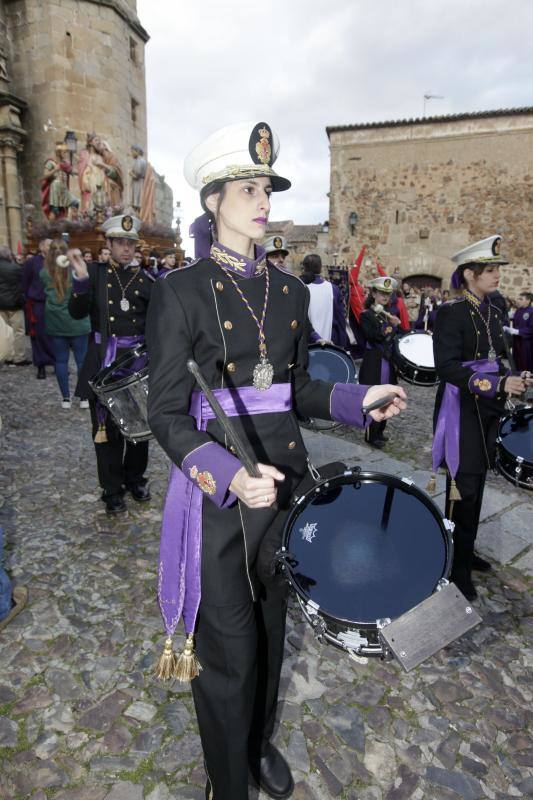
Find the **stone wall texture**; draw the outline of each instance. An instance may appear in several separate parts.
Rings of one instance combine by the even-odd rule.
[[[367,244],[366,272],[374,277],[374,261],[377,257],[391,274],[398,267],[402,276],[431,275],[442,280],[443,287],[447,287],[453,267],[450,256],[470,243],[495,233],[503,235],[503,252],[511,263],[501,271],[501,289],[513,297],[533,284],[533,108],[393,123],[328,128],[331,148],[331,165],[329,250],[338,252],[340,261],[351,262],[363,244]],[[349,221],[351,211],[358,215],[353,234]]]
[[[67,130],[75,131],[78,141],[78,152],[85,147],[87,133],[94,131],[109,144],[122,166],[125,181],[124,202],[127,207],[130,197],[129,171],[132,161],[129,148],[135,143],[147,149],[146,94],[145,79],[145,44],[149,37],[137,18],[136,0],[0,0],[0,18],[3,22],[12,91],[29,104],[23,120],[28,136],[19,160],[24,202],[39,209],[41,177],[45,160],[53,154],[56,140],[62,140]],[[172,199],[168,195],[170,190],[158,180],[157,207],[166,216],[157,221],[170,226],[172,215]],[[77,175],[71,180],[71,189],[78,195]]]

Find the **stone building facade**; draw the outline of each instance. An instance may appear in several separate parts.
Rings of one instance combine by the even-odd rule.
[[[130,179],[128,174],[132,161],[129,148],[135,143],[146,151],[147,139],[145,69],[145,46],[149,38],[136,14],[136,0],[0,0],[0,66],[3,58],[4,71],[0,70],[0,108],[6,106],[5,92],[12,96],[10,117],[18,117],[20,130],[14,131],[20,199],[20,225],[7,222],[0,212],[0,239],[14,246],[23,237],[24,217],[29,215],[40,220],[40,186],[44,162],[53,154],[56,141],[63,140],[67,131],[75,133],[77,153],[85,147],[87,133],[95,132],[109,144],[124,173],[124,204],[128,206],[130,195]],[[167,186],[156,179],[158,221],[170,226],[172,218],[172,198]],[[6,208],[6,181],[0,178],[0,193],[4,194],[1,210]],[[75,195],[79,191],[77,176],[73,175],[70,187]],[[0,117],[0,157],[2,145],[3,127]],[[72,158],[76,169],[76,153]]]
[[[321,225],[303,225],[295,224],[293,220],[284,220],[268,222],[266,237],[279,235],[286,238],[289,255],[286,261],[286,267],[291,270],[294,274],[299,275],[301,271],[301,264],[303,259],[307,254],[316,253],[320,255],[325,266],[334,263],[328,251],[328,243],[327,228]]]
[[[340,259],[350,263],[364,243],[368,246],[365,266],[369,277],[374,275],[376,257],[391,273],[398,267],[403,278],[436,279],[447,289],[453,266],[449,259],[451,254],[472,242],[498,232],[504,237],[503,252],[509,257],[510,266],[502,269],[501,288],[512,296],[533,285],[533,107],[400,121],[328,127],[331,155],[329,250],[339,252]]]

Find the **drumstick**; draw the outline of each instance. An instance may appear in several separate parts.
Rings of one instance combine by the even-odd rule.
[[[262,475],[257,466],[253,453],[246,442],[241,439],[241,438],[217,399],[207,384],[197,364],[192,358],[187,361],[187,368],[195,378],[211,407],[216,417],[234,448],[239,459],[251,477],[261,478]]]
[[[363,414],[368,414],[370,411],[375,410],[389,404],[396,398],[397,394],[388,394],[383,397],[373,402],[368,405],[362,407]]]

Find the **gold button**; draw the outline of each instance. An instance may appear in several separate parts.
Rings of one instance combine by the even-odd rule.
[[[114,322],[115,320],[114,316],[110,316],[110,318],[109,318],[111,322]]]
[[[108,268],[108,273],[111,274],[112,274],[112,269],[110,268]]]
[[[110,288],[113,286],[111,285],[113,284],[109,283],[107,284],[108,288]]]
[[[143,283],[143,279],[141,277],[139,280],[140,283]]]
[[[113,304],[113,300],[110,299],[108,302],[110,305]]]
[[[133,317],[132,322],[135,323],[136,321],[135,317],[134,319]]]
[[[291,329],[295,330],[298,326],[298,322],[297,320],[293,320],[290,325]]]
[[[282,290],[285,295],[287,295],[289,292],[289,287],[286,285],[284,285]]]
[[[232,362],[229,362],[227,366],[227,371],[231,373],[234,373],[236,370],[236,364]]]
[[[139,294],[139,290],[135,290],[135,294],[138,295]]]
[[[223,291],[223,283],[219,281],[217,281],[215,285],[216,285],[216,289],[219,291]]]
[[[234,446],[232,445],[230,445],[229,449],[231,453],[236,454],[236,450]]]
[[[231,321],[227,320],[224,323],[224,328],[227,330],[232,330],[233,326]]]
[[[294,449],[296,446],[296,442],[294,441],[290,441],[288,445],[288,449]]]

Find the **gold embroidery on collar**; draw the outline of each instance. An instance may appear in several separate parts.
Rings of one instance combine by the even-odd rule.
[[[220,265],[228,266],[237,271],[244,273],[246,272],[246,261],[230,255],[225,251],[212,244],[210,252],[211,257]]]
[[[469,301],[477,306],[480,306],[482,301],[479,298],[469,291],[465,289],[464,291],[464,295]]]

